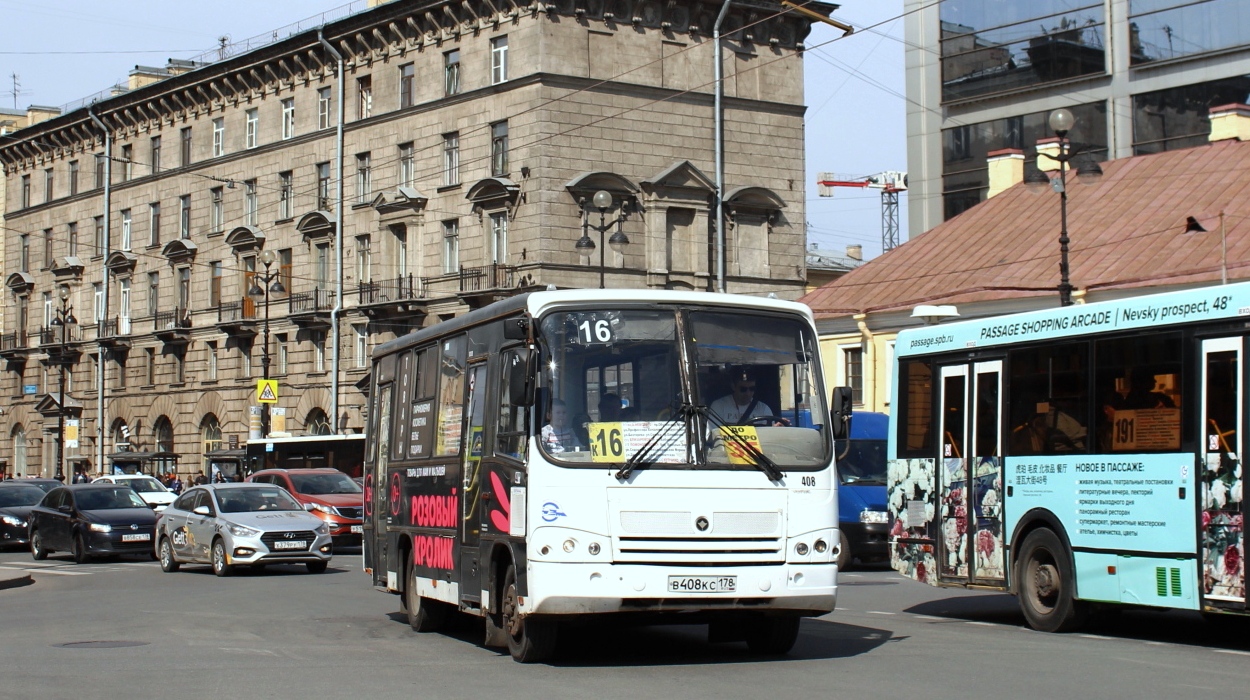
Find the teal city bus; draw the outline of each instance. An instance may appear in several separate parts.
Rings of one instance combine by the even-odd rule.
[[[902,574],[933,585],[1007,590],[1017,595],[1029,625],[1044,632],[1077,629],[1091,610],[1106,605],[1131,605],[1225,613],[1246,613],[1242,437],[1245,432],[1247,388],[1243,360],[1250,332],[1250,283],[1240,283],[905,330],[897,336],[889,442],[888,497],[891,563]]]

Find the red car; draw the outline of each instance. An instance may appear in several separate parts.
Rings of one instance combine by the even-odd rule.
[[[313,514],[323,519],[328,524],[334,547],[348,546],[353,547],[360,546],[362,538],[363,490],[349,476],[335,469],[327,468],[308,469],[269,469],[256,472],[247,478],[248,482],[275,484],[287,490]]]

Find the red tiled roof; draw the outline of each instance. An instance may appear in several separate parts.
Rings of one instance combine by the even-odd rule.
[[[1070,280],[1077,290],[1120,289],[1220,281],[1220,211],[1225,213],[1229,279],[1250,278],[1250,142],[1227,140],[1188,149],[1103,162],[1104,177],[1092,187],[1068,176],[1068,212]],[[1058,305],[1060,209],[1059,197],[1050,192],[1034,195],[1018,184],[801,298],[820,319],[861,313],[909,309],[919,304],[956,304],[1053,294]],[[1209,233],[1184,233],[1189,216],[1196,217]]]

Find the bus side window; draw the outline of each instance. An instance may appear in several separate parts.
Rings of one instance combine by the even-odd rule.
[[[1179,333],[1143,337],[1137,336],[1101,341],[1096,345],[1097,359],[1096,382],[1099,390],[1097,415],[1100,448],[1109,452],[1172,450],[1180,448],[1184,423],[1181,408],[1181,388],[1183,384],[1182,339]]]
[[[900,405],[899,409],[901,418],[898,422],[897,450],[899,458],[934,457],[936,448],[933,442],[933,371],[929,360],[900,360],[898,395]]]
[[[1009,395],[1012,408],[1009,441],[1011,455],[1037,455],[1087,452],[1088,444],[1088,345],[1084,343],[1072,343],[1067,345],[1032,347],[1012,351],[1009,355],[1010,364]]]
[[[506,378],[513,364],[521,361],[516,350],[501,352],[501,370],[504,378],[500,381],[499,412],[496,430],[496,454],[521,460],[526,448],[527,408],[511,405],[510,385]]]

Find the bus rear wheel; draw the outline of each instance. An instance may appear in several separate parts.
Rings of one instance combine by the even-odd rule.
[[[1067,632],[1077,629],[1085,622],[1088,606],[1075,599],[1074,576],[1068,551],[1058,536],[1051,530],[1043,528],[1030,533],[1024,540],[1017,566],[1019,600],[1022,611],[1030,627],[1043,632]]]
[[[531,617],[522,617],[518,611],[518,599],[516,569],[514,564],[509,564],[504,580],[502,600],[502,625],[507,637],[509,651],[514,660],[523,663],[532,663],[544,661],[553,655],[556,644],[557,628],[554,622]]]

